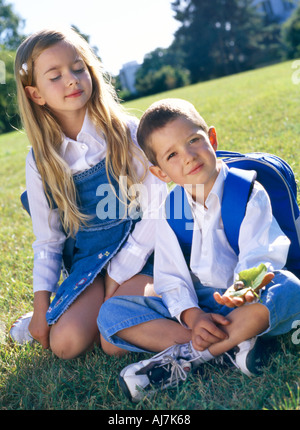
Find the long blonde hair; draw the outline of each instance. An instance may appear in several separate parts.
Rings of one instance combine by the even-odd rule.
[[[105,75],[101,63],[85,40],[71,28],[66,30],[43,30],[32,35],[23,42],[18,49],[15,62],[15,75],[17,86],[18,101],[21,118],[29,140],[32,146],[37,167],[42,179],[45,192],[52,208],[53,204],[49,194],[50,193],[58,207],[62,223],[65,231],[74,234],[78,231],[80,224],[87,222],[87,217],[78,210],[76,199],[76,190],[70,168],[58,153],[63,140],[63,133],[55,117],[47,107],[38,105],[28,98],[25,91],[25,86],[35,86],[34,65],[36,60],[43,51],[59,42],[64,41],[73,46],[88,68],[92,80],[93,90],[87,107],[90,118],[94,123],[104,134],[107,144],[106,169],[108,173],[118,181],[121,176],[127,176],[127,190],[121,190],[126,199],[133,200],[134,196],[129,197],[127,191],[131,185],[141,182],[142,178],[138,177],[132,162],[134,157],[139,157],[144,166],[144,175],[146,171],[146,161],[141,151],[133,143],[128,125],[128,115],[119,102],[114,89]]]

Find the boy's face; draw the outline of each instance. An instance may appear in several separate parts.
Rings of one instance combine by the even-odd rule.
[[[160,179],[167,183],[172,181],[181,186],[192,185],[191,189],[193,198],[196,199],[196,184],[204,184],[204,200],[212,188],[220,170],[220,165],[217,161],[215,153],[217,146],[217,139],[215,130],[212,126],[209,130],[208,135],[199,127],[189,120],[183,117],[179,117],[164,127],[153,132],[150,137],[150,143],[156,155],[158,165],[150,168],[151,172]]]

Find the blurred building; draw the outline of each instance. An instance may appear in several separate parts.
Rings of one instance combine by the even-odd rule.
[[[296,7],[300,0],[289,1],[287,0],[254,0],[253,3],[254,5],[261,4],[260,8],[271,20],[275,20],[281,23],[288,19],[291,14]]]
[[[132,61],[123,65],[122,69],[120,71],[119,76],[122,87],[122,88],[127,90],[131,93],[133,94],[137,92],[135,86],[135,77],[136,73],[140,66],[136,61]]]

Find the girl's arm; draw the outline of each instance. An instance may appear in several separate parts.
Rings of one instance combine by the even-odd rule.
[[[108,274],[111,280],[120,285],[141,271],[145,264],[148,258],[152,253],[154,249],[156,222],[160,215],[160,208],[167,194],[167,188],[166,184],[158,179],[148,171],[148,172],[142,184],[137,184],[137,189],[140,195],[139,202],[143,212],[143,217],[141,221],[137,222],[133,231],[120,251],[111,261],[108,266]],[[136,120],[131,120],[129,124],[134,145],[138,146],[136,139],[136,131],[138,124]],[[144,167],[138,159],[131,160],[139,176],[142,176]]]
[[[37,170],[35,162],[30,151],[27,157],[26,164],[26,185],[31,216],[34,235],[37,238],[33,244],[34,255],[33,278],[34,304],[34,312],[29,326],[29,330],[32,336],[45,348],[49,348],[49,327],[46,320],[46,313],[49,307],[51,294],[56,291],[57,285],[60,277],[62,260],[62,251],[65,240],[65,236],[62,230],[59,218],[58,211],[54,210],[51,214],[49,226],[49,221],[50,209],[43,188],[41,178]]]
[[[33,279],[33,288],[34,292],[43,290],[44,291],[55,292],[60,275],[62,260],[62,252],[65,240],[65,234],[63,232],[57,208],[50,213],[50,208],[43,189],[42,181],[31,152],[27,155],[26,166],[26,185],[34,235],[36,239],[33,244],[34,256]]]
[[[46,320],[46,313],[49,307],[50,303],[50,297],[51,293],[47,291],[38,291],[34,293],[34,308],[33,315],[30,322],[29,326],[29,330],[32,337],[38,341],[45,349],[49,348],[49,336],[50,328]]]

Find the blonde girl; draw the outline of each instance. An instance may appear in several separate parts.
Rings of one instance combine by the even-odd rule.
[[[72,29],[62,31],[44,30],[30,36],[22,43],[17,52],[15,66],[19,108],[24,127],[32,147],[26,159],[26,184],[33,229],[36,239],[33,244],[34,254],[33,282],[34,292],[34,314],[21,319],[12,327],[11,336],[20,341],[27,326],[31,337],[40,342],[44,348],[50,348],[58,357],[69,358],[77,356],[100,342],[97,320],[100,307],[105,298],[114,294],[117,288],[118,294],[151,294],[152,274],[148,258],[152,253],[154,242],[154,219],[148,216],[137,222],[129,214],[128,205],[135,202],[136,194],[127,192],[135,184],[143,183],[149,189],[154,184],[158,187],[151,203],[152,210],[157,206],[164,193],[164,185],[156,180],[153,175],[147,175],[148,167],[142,152],[136,142],[137,121],[123,110],[111,85],[105,77],[101,64],[85,40]],[[63,248],[68,235],[76,238],[71,267],[67,278],[58,286],[60,276]],[[106,205],[117,209],[113,217],[99,216],[97,209],[103,197]],[[102,347],[111,351],[111,347],[102,338]],[[104,277],[106,272],[107,279],[105,292]],[[49,297],[56,292],[52,303]],[[125,184],[118,179],[126,177]]]

